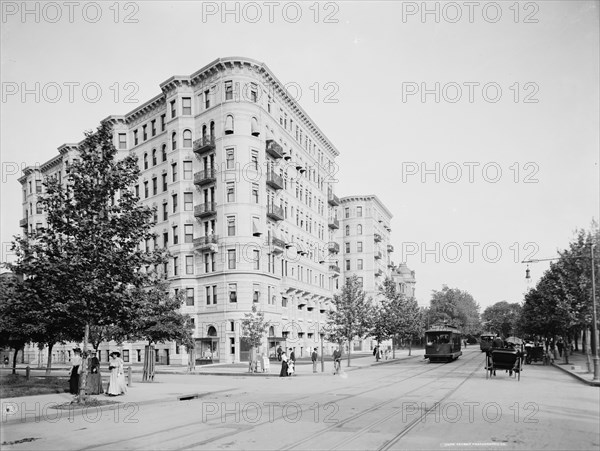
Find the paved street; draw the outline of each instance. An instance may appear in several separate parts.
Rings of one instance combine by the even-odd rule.
[[[162,375],[156,390],[169,387],[174,393],[199,393],[200,397],[182,401],[134,402],[110,409],[96,409],[53,417],[49,408],[47,418],[38,422],[3,422],[3,441],[36,440],[8,446],[3,449],[354,449],[599,449],[599,388],[585,385],[553,367],[534,365],[525,366],[520,382],[500,371],[494,380],[486,380],[483,368],[483,355],[473,346],[458,360],[449,364],[428,364],[421,357],[405,359],[374,366],[356,367],[339,377],[328,373],[312,374],[307,366],[294,378],[235,376]]]

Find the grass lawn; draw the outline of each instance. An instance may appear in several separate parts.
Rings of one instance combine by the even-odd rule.
[[[11,374],[0,377],[0,397],[4,399],[9,398],[42,394],[48,394],[68,392],[69,384],[68,379],[63,377],[50,376],[46,377],[31,377],[28,382],[24,375],[13,375]]]

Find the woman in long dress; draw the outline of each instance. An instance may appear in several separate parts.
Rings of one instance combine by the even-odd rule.
[[[288,375],[288,369],[287,356],[285,352],[284,351],[281,355],[281,360],[282,364],[280,373],[279,377],[287,377]]]
[[[95,351],[92,350],[90,358],[88,360],[88,371],[86,383],[86,390],[87,394],[95,395],[104,393],[101,377],[100,368],[100,363]]]
[[[120,357],[120,353],[116,351],[110,354],[109,370],[111,371],[107,393],[108,395],[113,396],[124,394],[128,391],[125,382],[123,368],[123,361]]]
[[[79,395],[79,375],[82,362],[81,355],[81,349],[77,348],[73,348],[73,356],[71,360],[71,366],[69,383],[70,393],[74,395]]]

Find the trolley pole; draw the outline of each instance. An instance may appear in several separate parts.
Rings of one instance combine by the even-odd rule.
[[[593,365],[594,371],[593,382],[600,382],[599,369],[598,343],[597,328],[596,296],[595,277],[594,252],[594,243],[591,246],[592,274],[592,301],[593,307],[592,311],[593,315],[592,320],[593,349]]]

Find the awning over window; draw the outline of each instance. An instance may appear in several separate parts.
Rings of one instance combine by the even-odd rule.
[[[258,122],[256,118],[252,116],[251,121],[251,134],[254,136],[258,136],[260,135],[260,131]]]
[[[260,227],[259,221],[257,218],[253,218],[252,225],[253,223],[253,236],[260,237],[262,234]]]

